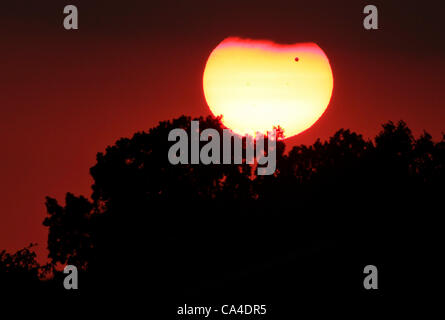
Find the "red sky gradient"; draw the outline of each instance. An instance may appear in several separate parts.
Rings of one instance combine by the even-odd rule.
[[[358,131],[368,137],[375,135],[384,121],[404,119],[417,136],[425,128],[437,140],[445,130],[445,93],[443,76],[445,72],[445,52],[441,18],[445,6],[439,1],[414,2],[404,1],[404,8],[396,1],[372,1],[380,10],[380,31],[365,31],[362,25],[362,9],[370,1],[314,1],[306,2],[294,0],[286,2],[230,1],[163,2],[158,4],[144,1],[98,1],[94,4],[84,1],[72,1],[79,9],[79,31],[67,31],[62,28],[63,6],[57,1],[30,5],[25,1],[17,1],[1,11],[0,131],[2,144],[0,164],[0,249],[16,250],[32,242],[38,242],[40,258],[44,260],[47,231],[42,225],[45,214],[44,200],[47,195],[63,202],[66,191],[89,196],[91,181],[88,169],[95,164],[95,155],[117,139],[154,126],[160,121],[186,114],[194,116],[210,114],[202,93],[202,75],[207,57],[215,46],[228,35],[257,39],[269,39],[278,43],[317,42],[329,57],[334,76],[334,90],[330,105],[324,115],[312,128],[289,141],[289,145],[314,142],[317,137],[325,139],[342,127]]]

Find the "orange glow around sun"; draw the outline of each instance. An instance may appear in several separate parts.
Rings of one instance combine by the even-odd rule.
[[[305,43],[289,45],[279,45],[269,41],[259,41],[236,38],[227,38],[218,45],[211,53],[206,64],[203,77],[203,86],[205,98],[213,114],[223,116],[222,120],[225,126],[242,135],[249,134],[253,135],[257,132],[265,133],[278,125],[283,128],[286,138],[296,135],[312,126],[321,117],[328,105],[333,91],[333,77],[328,58],[320,47],[314,43]]]

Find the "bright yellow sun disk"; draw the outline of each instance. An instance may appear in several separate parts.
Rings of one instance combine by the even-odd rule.
[[[238,134],[249,134],[253,135],[257,132],[265,133],[272,130],[273,126],[281,126],[284,130],[286,138],[298,134],[312,126],[321,116],[328,106],[333,88],[333,76],[328,59],[320,47],[313,43],[308,43],[289,45],[278,45],[268,41],[257,41],[234,38],[228,38],[219,44],[209,56],[205,69],[203,79],[203,87],[206,100],[211,110],[214,115],[223,115],[223,124]]]

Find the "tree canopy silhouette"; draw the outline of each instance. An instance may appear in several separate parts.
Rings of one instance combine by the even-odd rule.
[[[369,257],[392,261],[395,252],[408,256],[417,253],[418,246],[434,248],[434,240],[415,236],[433,219],[444,191],[445,136],[437,143],[426,131],[416,140],[404,122],[387,122],[374,140],[365,140],[361,134],[341,129],[325,142],[318,140],[312,145],[295,146],[286,154],[284,141],[277,141],[277,171],[271,176],[257,176],[252,166],[245,163],[245,152],[242,165],[169,164],[167,156],[171,144],[167,138],[171,129],[184,128],[190,134],[191,117],[182,116],[171,121],[165,121],[146,132],[138,132],[131,138],[122,138],[97,156],[97,162],[90,170],[93,181],[91,199],[67,193],[64,206],[48,196],[46,203],[48,215],[43,224],[49,228],[48,243],[50,264],[74,264],[84,272],[83,288],[102,290],[113,277],[113,285],[124,289],[135,285],[156,288],[162,293],[186,294],[190,288],[225,287],[232,286],[255,291],[259,287],[226,282],[227,278],[245,279],[244,274],[266,274],[267,286],[273,287],[272,275],[286,274],[288,282],[293,278],[282,269],[289,265],[295,267],[295,261],[305,261],[300,254],[309,248],[333,249],[330,254],[343,257],[359,264]],[[223,126],[219,118],[200,117],[200,130],[213,127],[222,135]],[[317,266],[324,263],[314,259],[310,267],[321,273]],[[145,269],[145,277],[133,271],[138,268]],[[34,261],[30,259],[28,271],[33,272]],[[2,254],[1,262],[12,258]]]

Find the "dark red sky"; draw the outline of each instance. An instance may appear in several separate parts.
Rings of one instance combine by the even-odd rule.
[[[316,1],[165,1],[86,1],[71,1],[64,3],[56,0],[43,2],[16,1],[12,4],[3,4],[0,16],[1,52],[0,93],[0,132],[2,140],[2,155],[0,159],[0,249],[16,250],[32,242],[39,242],[41,258],[46,246],[46,230],[41,224],[45,216],[44,197],[48,195],[63,201],[66,191],[89,196],[91,181],[88,170],[95,162],[95,155],[117,139],[154,126],[159,121],[185,114],[196,116],[209,114],[202,92],[202,72],[210,51],[227,36],[267,39],[283,43],[311,41],[321,46],[330,59],[334,75],[334,89],[332,101],[325,114],[310,130],[290,140],[290,144],[311,143],[318,137],[325,139],[341,127],[350,128],[369,137],[377,133],[382,122],[404,119],[417,135],[426,128],[437,140],[445,129],[445,94],[443,77],[445,73],[445,38],[443,34],[442,17],[445,11],[444,1]],[[380,31],[366,31],[362,26],[363,6],[374,3],[379,9]],[[76,4],[79,10],[79,31],[65,31],[62,26],[64,4]]]

